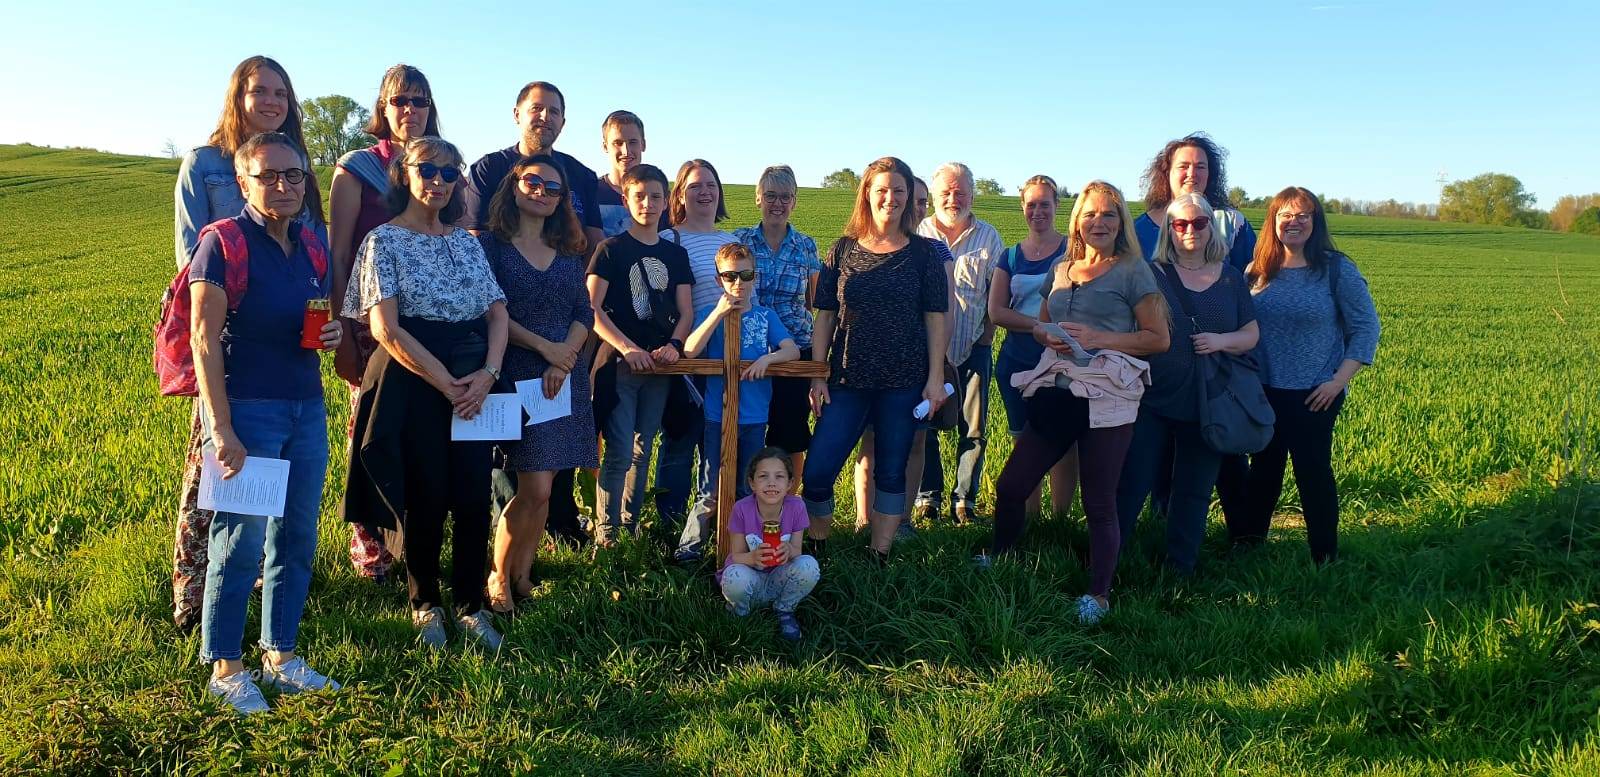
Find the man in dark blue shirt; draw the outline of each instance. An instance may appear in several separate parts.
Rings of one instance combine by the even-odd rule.
[[[549,154],[561,165],[572,193],[571,201],[575,212],[582,224],[591,249],[604,238],[599,207],[596,200],[598,178],[594,172],[574,157],[552,149],[565,123],[565,97],[553,84],[534,80],[520,91],[513,115],[521,131],[521,139],[513,146],[484,155],[471,166],[463,193],[465,212],[456,225],[475,232],[485,230],[491,200],[495,192],[518,159],[537,154]]]

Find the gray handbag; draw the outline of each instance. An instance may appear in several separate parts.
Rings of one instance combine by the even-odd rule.
[[[1196,356],[1200,431],[1202,439],[1212,450],[1225,455],[1253,454],[1263,450],[1271,440],[1276,418],[1264,392],[1256,362],[1251,356],[1217,353]],[[1195,333],[1202,331],[1198,323],[1190,291],[1183,285],[1173,265],[1163,265],[1164,273]]]

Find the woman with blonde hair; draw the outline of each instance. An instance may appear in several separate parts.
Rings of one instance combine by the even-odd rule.
[[[175,251],[177,267],[182,268],[195,252],[202,229],[215,221],[239,216],[247,203],[236,176],[234,154],[249,138],[261,133],[282,132],[304,153],[305,146],[298,102],[288,75],[280,63],[259,54],[241,61],[231,74],[221,116],[206,145],[191,149],[181,161],[175,189]],[[200,405],[197,401],[192,416],[175,536],[173,582],[174,620],[180,631],[187,632],[198,626],[207,564],[207,538],[212,512],[197,508],[203,436]],[[325,246],[327,237],[315,173],[307,170],[303,207],[294,220],[310,226]]]
[[[1256,345],[1260,334],[1245,276],[1226,262],[1228,247],[1218,230],[1211,203],[1197,192],[1178,195],[1165,209],[1153,255],[1169,310],[1186,312],[1172,317],[1169,350],[1150,356],[1150,384],[1144,394],[1116,496],[1123,543],[1131,541],[1139,514],[1159,475],[1170,474],[1171,487],[1165,512],[1167,519],[1167,563],[1182,575],[1193,574],[1204,533],[1212,488],[1217,479],[1222,455],[1211,449],[1201,436],[1198,401],[1203,395],[1200,359],[1224,359],[1249,353]]]
[[[1167,308],[1148,263],[1143,260],[1126,202],[1120,190],[1103,180],[1086,184],[1072,210],[1066,256],[1053,267],[1049,290],[1041,304],[1033,335],[1046,349],[1028,387],[1027,423],[997,481],[995,524],[991,554],[1011,553],[1025,526],[1025,502],[1042,478],[1074,444],[1080,445],[1081,490],[1090,534],[1089,591],[1077,601],[1080,622],[1096,623],[1110,611],[1109,592],[1120,547],[1115,495],[1124,458],[1133,434],[1133,417],[1100,409],[1070,390],[1076,379],[1067,373],[1095,362],[1101,369],[1123,373],[1142,370],[1143,362],[1127,359],[1166,351],[1169,341]],[[979,556],[980,565],[988,563],[988,556]],[[1134,386],[1143,376],[1132,375]]]

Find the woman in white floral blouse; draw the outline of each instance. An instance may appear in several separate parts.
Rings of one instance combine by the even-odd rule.
[[[509,332],[505,297],[476,238],[451,224],[461,213],[461,156],[453,145],[433,136],[408,142],[390,166],[388,203],[394,219],[373,229],[359,247],[344,303],[344,315],[368,321],[380,348],[368,363],[357,413],[344,507],[345,520],[388,528],[401,524],[413,621],[427,647],[442,648],[447,641],[439,582],[440,555],[446,512],[453,516],[452,592],[458,624],[465,638],[495,650],[501,640],[483,607],[489,518],[491,443],[451,441],[451,417],[474,418],[498,378]]]

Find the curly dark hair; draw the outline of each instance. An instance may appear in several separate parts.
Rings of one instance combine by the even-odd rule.
[[[1170,173],[1174,155],[1179,149],[1187,147],[1198,148],[1206,155],[1208,167],[1208,182],[1203,194],[1209,202],[1224,206],[1229,202],[1225,168],[1227,152],[1204,132],[1196,132],[1167,143],[1155,157],[1141,178],[1145,193],[1144,202],[1146,209],[1163,208],[1172,201],[1174,195],[1170,183]]]

